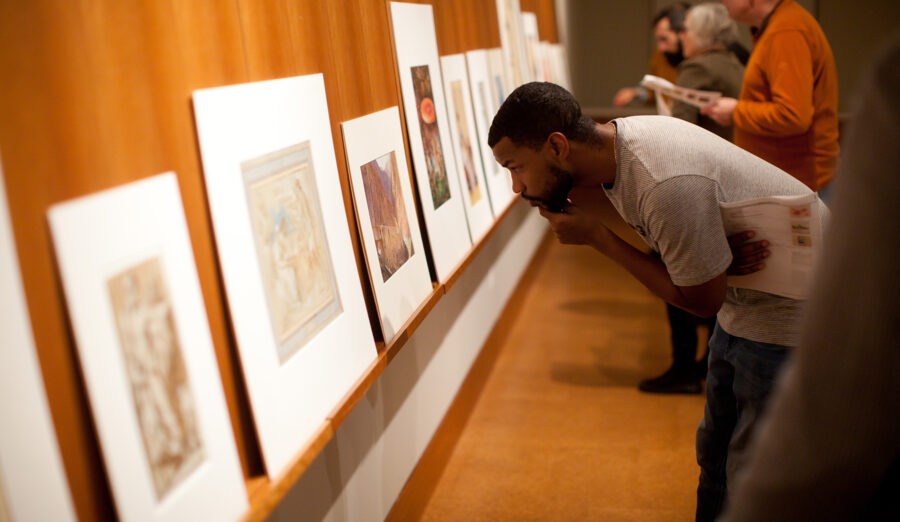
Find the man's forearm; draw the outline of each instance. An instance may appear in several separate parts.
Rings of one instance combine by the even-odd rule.
[[[664,263],[657,257],[642,252],[625,241],[609,230],[598,230],[598,236],[592,244],[593,247],[623,267],[652,292],[669,303],[701,317],[713,316],[719,310],[699,303],[692,303],[672,281]]]

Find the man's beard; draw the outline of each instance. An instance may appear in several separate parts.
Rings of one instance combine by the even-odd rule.
[[[561,212],[568,200],[568,195],[571,190],[574,181],[572,173],[553,165],[548,165],[549,174],[548,189],[543,196],[530,196],[522,194],[523,198],[535,203],[540,207],[555,213]]]
[[[677,67],[684,59],[683,51],[680,43],[679,43],[677,51],[673,52],[663,52],[664,55],[668,63],[673,67]]]

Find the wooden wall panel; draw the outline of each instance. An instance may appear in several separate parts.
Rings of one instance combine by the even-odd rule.
[[[559,43],[558,30],[554,2],[553,0],[521,0],[521,10],[525,12],[533,12],[537,14],[538,24],[539,40],[554,43]]]
[[[69,482],[80,519],[99,520],[112,518],[113,512],[65,310],[44,214],[51,204],[169,170],[177,171],[213,338],[239,446],[246,440],[240,428],[248,419],[239,412],[237,396],[242,393],[234,378],[236,373],[227,335],[190,109],[190,92],[195,87],[244,81],[240,42],[235,5],[211,0],[190,2],[105,2],[36,0],[31,2],[2,2],[0,11],[3,24],[0,66],[4,79],[0,101],[0,145],[24,283],[48,397]]]
[[[221,282],[190,101],[194,89],[322,72],[325,79],[337,162],[360,275],[365,284],[344,159],[340,122],[401,104],[386,0],[162,0],[151,2],[139,0],[0,0],[0,151],[25,290],[49,402],[78,516],[83,520],[108,520],[115,516],[84,389],[45,216],[50,205],[167,171],[177,172],[205,304],[245,478],[259,477],[263,469]],[[440,54],[500,46],[495,3],[482,0],[430,0],[435,9]],[[523,5],[536,4],[542,38],[555,39],[544,34],[545,18],[552,15],[552,0],[523,1]]]

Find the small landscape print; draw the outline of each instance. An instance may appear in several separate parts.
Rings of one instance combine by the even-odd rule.
[[[159,258],[151,258],[116,275],[106,282],[138,423],[157,498],[161,499],[192,473],[203,461],[204,453],[198,422],[195,400],[190,385],[178,336],[169,294]]]
[[[452,81],[450,86],[458,132],[458,141],[461,152],[461,156],[460,160],[464,171],[467,187],[470,199],[470,206],[473,206],[481,200],[481,189],[476,176],[474,165],[474,160],[469,132],[468,119],[466,114],[461,81]]]
[[[270,320],[280,362],[284,362],[341,313],[342,309],[322,216],[309,142],[308,141],[244,162],[241,166],[258,263],[260,267]]]
[[[430,74],[428,65],[411,67],[420,129],[434,209],[438,208],[450,198],[450,190],[443,155],[437,120],[438,115],[434,104]]]
[[[395,153],[393,151],[361,166],[362,175],[369,215],[376,246],[382,279],[385,283],[414,253],[414,249],[399,178]]]

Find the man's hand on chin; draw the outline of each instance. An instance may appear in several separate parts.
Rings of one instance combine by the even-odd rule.
[[[559,241],[564,244],[581,244],[593,246],[602,252],[602,247],[605,243],[605,237],[611,233],[603,223],[597,213],[587,212],[584,208],[567,203],[560,212],[553,212],[542,207],[540,213],[550,224]]]

